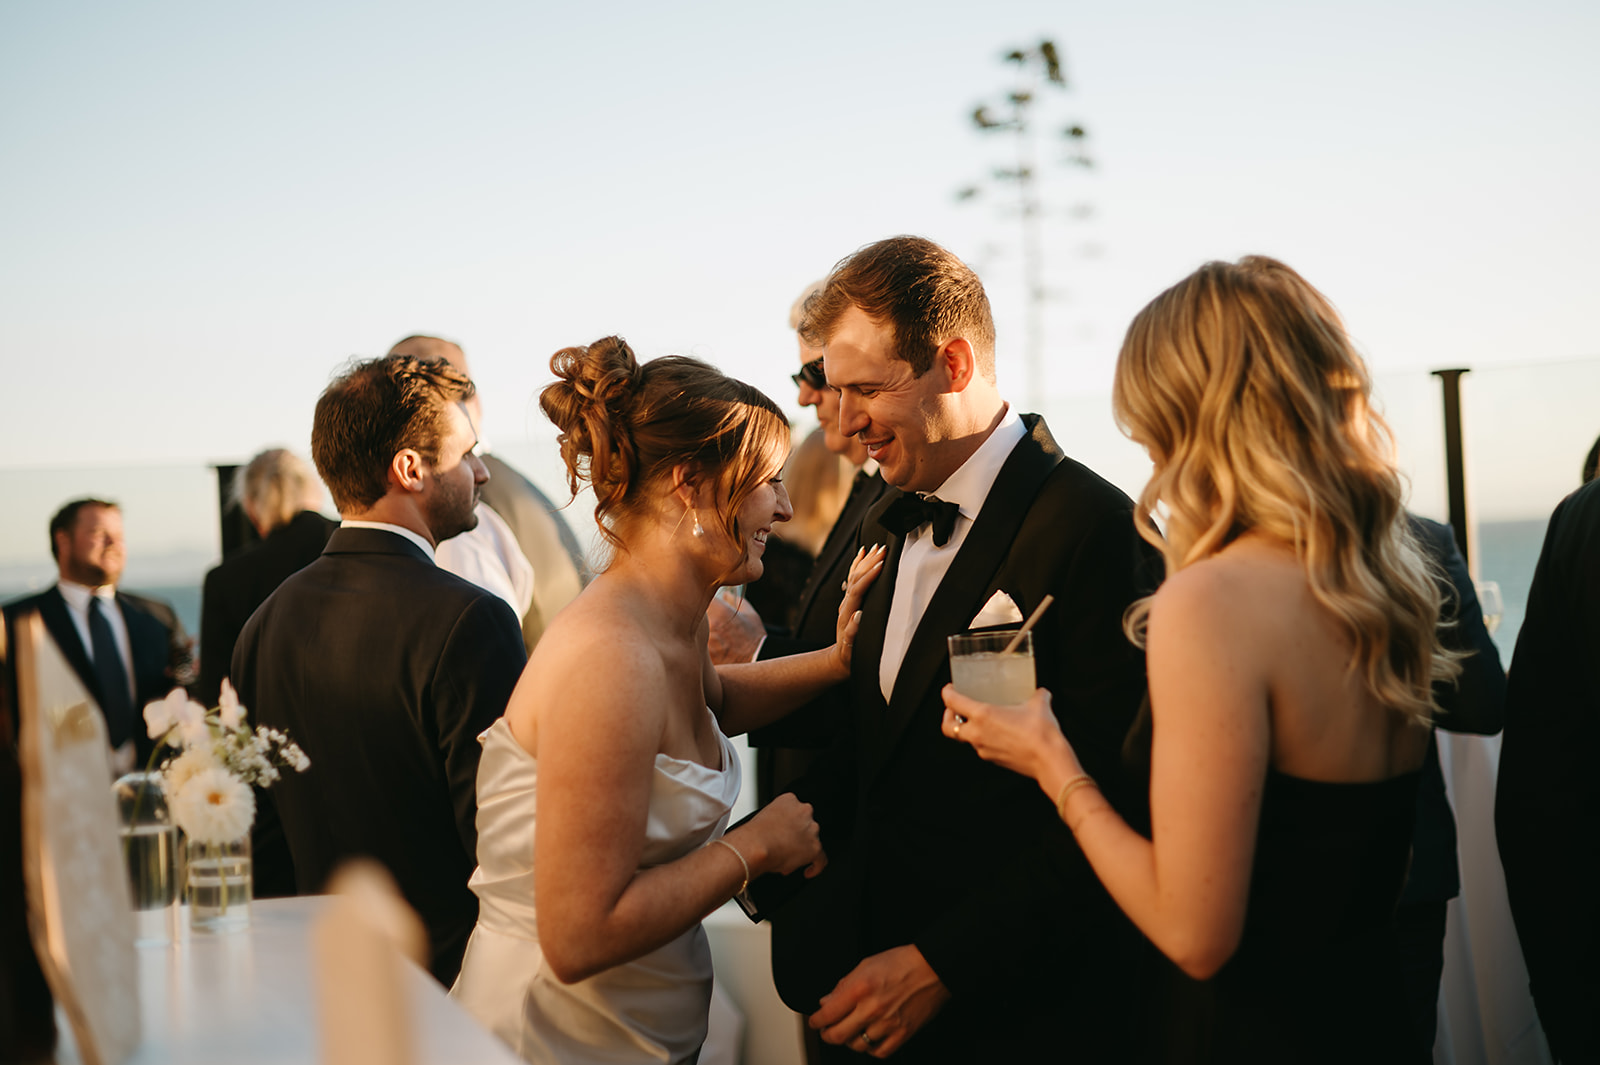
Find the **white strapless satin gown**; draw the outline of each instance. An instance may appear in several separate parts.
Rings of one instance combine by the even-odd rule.
[[[526,753],[502,718],[480,736],[483,749],[477,781],[478,867],[468,883],[480,899],[480,913],[451,996],[530,1063],[693,1063],[706,1037],[708,1009],[712,993],[712,958],[706,935],[698,924],[654,952],[576,983],[564,986],[544,967],[535,918],[534,865],[536,759]],[[740,764],[734,747],[718,729],[722,770],[656,754],[641,868],[668,863],[722,835],[740,788]]]

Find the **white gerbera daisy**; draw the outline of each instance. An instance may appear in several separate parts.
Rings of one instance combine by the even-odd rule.
[[[254,816],[254,797],[249,787],[222,768],[206,768],[193,773],[170,801],[170,809],[175,821],[191,839],[203,843],[226,843],[243,837],[250,829]]]

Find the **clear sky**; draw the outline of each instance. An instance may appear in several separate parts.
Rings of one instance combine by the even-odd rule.
[[[1019,0],[747,4],[77,3],[12,0],[0,6],[0,316],[6,335],[0,470],[234,462],[274,443],[306,450],[312,401],[337,365],[419,330],[462,340],[485,396],[489,435],[527,451],[547,434],[532,403],[554,349],[617,331],[643,355],[693,352],[793,403],[787,309],[802,287],[855,247],[898,231],[926,234],[967,257],[987,280],[999,315],[1002,383],[1018,381],[1022,328],[1013,219],[994,201],[959,205],[952,193],[1006,161],[1006,144],[973,132],[965,116],[1010,85],[1000,53],[1051,36],[1063,50],[1072,91],[1042,105],[1053,123],[1086,125],[1095,169],[1047,168],[1049,284],[1067,295],[1049,314],[1046,390],[1019,399],[1086,435],[1112,433],[1103,396],[1123,328],[1142,303],[1205,260],[1261,251],[1287,260],[1334,299],[1380,375],[1600,357],[1593,296],[1600,288],[1600,212],[1593,203],[1600,166],[1600,6],[1592,0],[1038,3]],[[40,518],[7,511],[5,537],[42,544]],[[1591,439],[1600,426],[1566,426],[1572,439]]]

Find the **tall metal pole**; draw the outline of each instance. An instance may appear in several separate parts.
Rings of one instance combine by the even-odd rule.
[[[1469,545],[1466,490],[1460,394],[1460,378],[1469,368],[1434,370],[1433,375],[1440,378],[1443,392],[1444,427],[1449,518],[1458,548],[1471,569],[1471,561]]]

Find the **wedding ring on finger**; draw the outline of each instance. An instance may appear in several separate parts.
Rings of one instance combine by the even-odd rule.
[[[872,1039],[864,1029],[859,1034],[858,1038],[870,1049],[875,1048],[877,1044],[877,1040]]]

